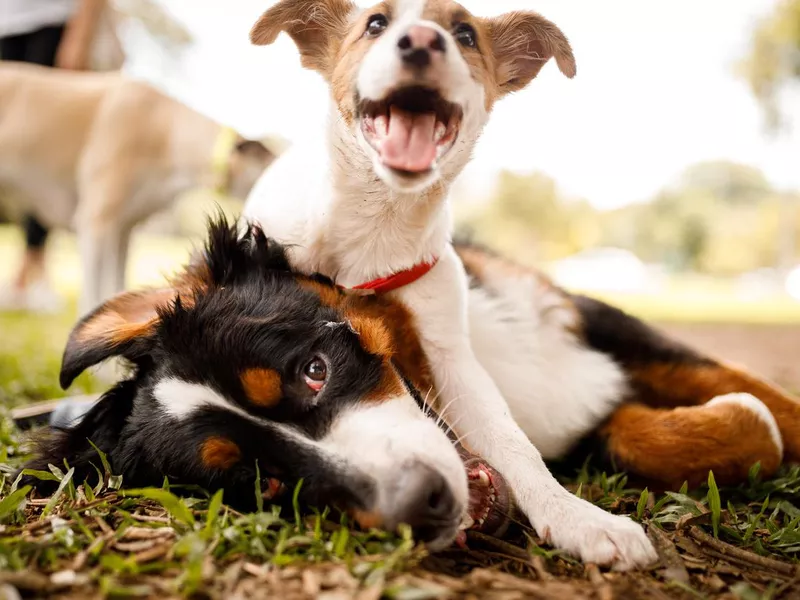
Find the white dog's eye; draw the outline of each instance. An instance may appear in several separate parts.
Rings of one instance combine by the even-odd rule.
[[[367,37],[377,37],[388,27],[388,20],[386,16],[382,14],[375,14],[369,18],[366,30]]]
[[[459,23],[454,29],[453,33],[456,40],[463,45],[470,48],[475,48],[477,44],[477,36],[473,27],[466,23]]]
[[[303,372],[305,382],[308,387],[315,392],[319,392],[326,382],[328,373],[327,365],[323,359],[317,356],[313,359],[304,367]]]

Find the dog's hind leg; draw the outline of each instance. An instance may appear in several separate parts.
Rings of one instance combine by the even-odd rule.
[[[732,461],[737,452],[747,453],[746,445],[754,444],[752,451],[760,454],[754,447],[773,448],[782,441],[786,460],[800,463],[800,401],[778,387],[742,370],[729,366],[695,351],[661,334],[651,327],[622,311],[590,298],[573,296],[574,303],[581,316],[582,336],[589,346],[610,356],[624,369],[630,389],[629,398],[637,405],[621,407],[609,422],[609,435],[623,448],[631,438],[624,430],[623,423],[633,423],[648,411],[654,434],[661,430],[662,442],[666,441],[667,428],[671,428],[673,454],[689,450],[698,456],[711,450],[718,441],[725,441]],[[753,429],[745,436],[727,435],[723,430],[739,431],[742,422],[753,422]],[[779,440],[770,434],[769,422],[775,423],[779,433]],[[770,464],[775,461],[762,462],[763,471]],[[752,439],[759,435],[765,438],[757,443]],[[766,414],[764,407],[772,414],[772,422]],[[678,408],[671,414],[664,410]],[[716,436],[713,441],[709,436],[713,431]]]
[[[627,403],[617,409],[599,433],[608,457],[615,466],[643,479],[651,486],[678,489],[684,481],[694,487],[706,481],[710,470],[720,485],[736,484],[747,480],[749,468],[760,463],[760,474],[767,476],[773,474],[781,463],[783,448],[783,441],[774,418],[766,406],[749,393],[722,395],[703,405],[670,409],[656,408],[637,403]]]

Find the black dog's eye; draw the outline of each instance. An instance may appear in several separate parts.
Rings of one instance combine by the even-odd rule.
[[[474,28],[470,25],[466,23],[460,23],[455,27],[453,35],[458,42],[464,46],[471,48],[475,48],[477,44],[477,35]]]
[[[323,386],[327,378],[328,372],[327,365],[323,359],[319,357],[315,357],[304,367],[303,371],[305,382],[309,388],[316,392],[318,392]]]
[[[377,14],[370,17],[367,24],[366,33],[369,37],[377,37],[388,27],[388,20],[386,16],[382,14]]]

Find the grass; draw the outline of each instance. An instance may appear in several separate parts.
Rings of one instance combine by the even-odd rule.
[[[562,481],[577,494],[613,512],[629,514],[647,526],[662,559],[650,570],[627,574],[605,573],[568,559],[544,545],[528,527],[508,542],[471,536],[468,550],[454,549],[432,557],[406,531],[393,535],[377,531],[358,531],[345,520],[331,521],[326,511],[304,515],[297,506],[282,510],[266,504],[261,512],[242,514],[225,505],[222,492],[211,496],[197,489],[187,498],[166,483],[160,488],[125,490],[124,483],[109,470],[104,456],[97,454],[97,476],[86,482],[73,481],[69,465],[53,465],[36,476],[59,481],[58,491],[49,498],[33,497],[10,476],[25,454],[24,445],[6,422],[1,429],[6,446],[0,467],[0,581],[37,596],[58,595],[63,598],[126,597],[270,598],[313,598],[324,592],[340,597],[380,598],[496,597],[577,598],[705,598],[727,594],[727,598],[791,598],[800,593],[800,507],[800,467],[785,468],[777,477],[763,483],[753,468],[750,482],[734,489],[717,489],[711,477],[707,489],[656,494],[629,486],[625,475],[599,472],[587,462],[579,472],[565,475]]]
[[[61,351],[73,320],[77,273],[73,239],[62,235],[54,238],[50,264],[58,289],[71,300],[64,314],[36,318],[20,314],[0,314],[3,344],[0,348],[0,593],[6,584],[35,597],[86,598],[90,597],[297,598],[371,598],[416,599],[446,597],[537,598],[708,598],[771,599],[800,597],[800,467],[788,466],[768,481],[761,481],[755,468],[748,483],[732,489],[718,487],[712,477],[702,490],[649,491],[629,482],[624,473],[602,472],[588,460],[580,470],[559,469],[560,480],[574,493],[612,512],[627,514],[645,524],[660,553],[660,562],[649,570],[628,574],[609,573],[569,560],[541,542],[530,528],[522,526],[505,542],[471,534],[468,549],[452,549],[431,557],[406,532],[398,535],[358,530],[345,521],[332,521],[326,511],[304,515],[294,506],[279,508],[266,504],[260,512],[242,515],[226,505],[223,497],[194,489],[188,498],[167,482],[160,488],[129,491],[98,454],[96,478],[74,482],[69,465],[55,465],[37,476],[60,481],[57,493],[42,499],[19,487],[12,475],[28,451],[26,439],[12,426],[3,407],[61,395],[56,383]],[[158,283],[161,274],[185,260],[187,244],[153,236],[138,236],[134,243],[131,285]],[[0,228],[0,255],[11,256],[19,238],[13,230]],[[74,393],[99,391],[99,384],[86,374],[75,383]],[[687,305],[676,309],[684,320],[704,313]]]

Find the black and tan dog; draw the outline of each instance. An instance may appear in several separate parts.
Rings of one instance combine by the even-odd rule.
[[[348,293],[326,278],[304,276],[291,269],[283,247],[267,239],[257,227],[244,232],[223,222],[212,224],[204,253],[166,288],[119,294],[80,321],[73,331],[64,354],[60,383],[66,388],[81,371],[112,356],[122,356],[134,364],[133,375],[110,390],[76,427],[51,434],[30,466],[37,469],[68,460],[78,481],[94,472],[95,453],[88,438],[104,451],[127,486],[159,485],[163,479],[224,489],[229,501],[246,503],[252,496],[256,460],[263,476],[291,485],[302,479],[302,500],[314,505],[336,505],[366,526],[392,527],[407,521],[435,549],[451,543],[461,526],[492,529],[508,510],[509,494],[501,477],[485,464],[468,463],[441,420],[429,417],[428,404],[446,416],[448,407],[439,406],[413,317],[403,305],[386,297]],[[515,416],[543,434],[535,442],[551,459],[566,456],[582,438],[600,442],[607,457],[636,476],[661,485],[703,482],[712,468],[720,484],[745,480],[750,466],[760,461],[762,475],[772,474],[783,460],[800,460],[800,403],[774,386],[694,352],[664,337],[638,320],[600,302],[561,291],[538,275],[478,248],[462,244],[458,251],[471,277],[472,323],[477,352],[501,386],[527,386],[534,391],[529,407],[514,406]]]

